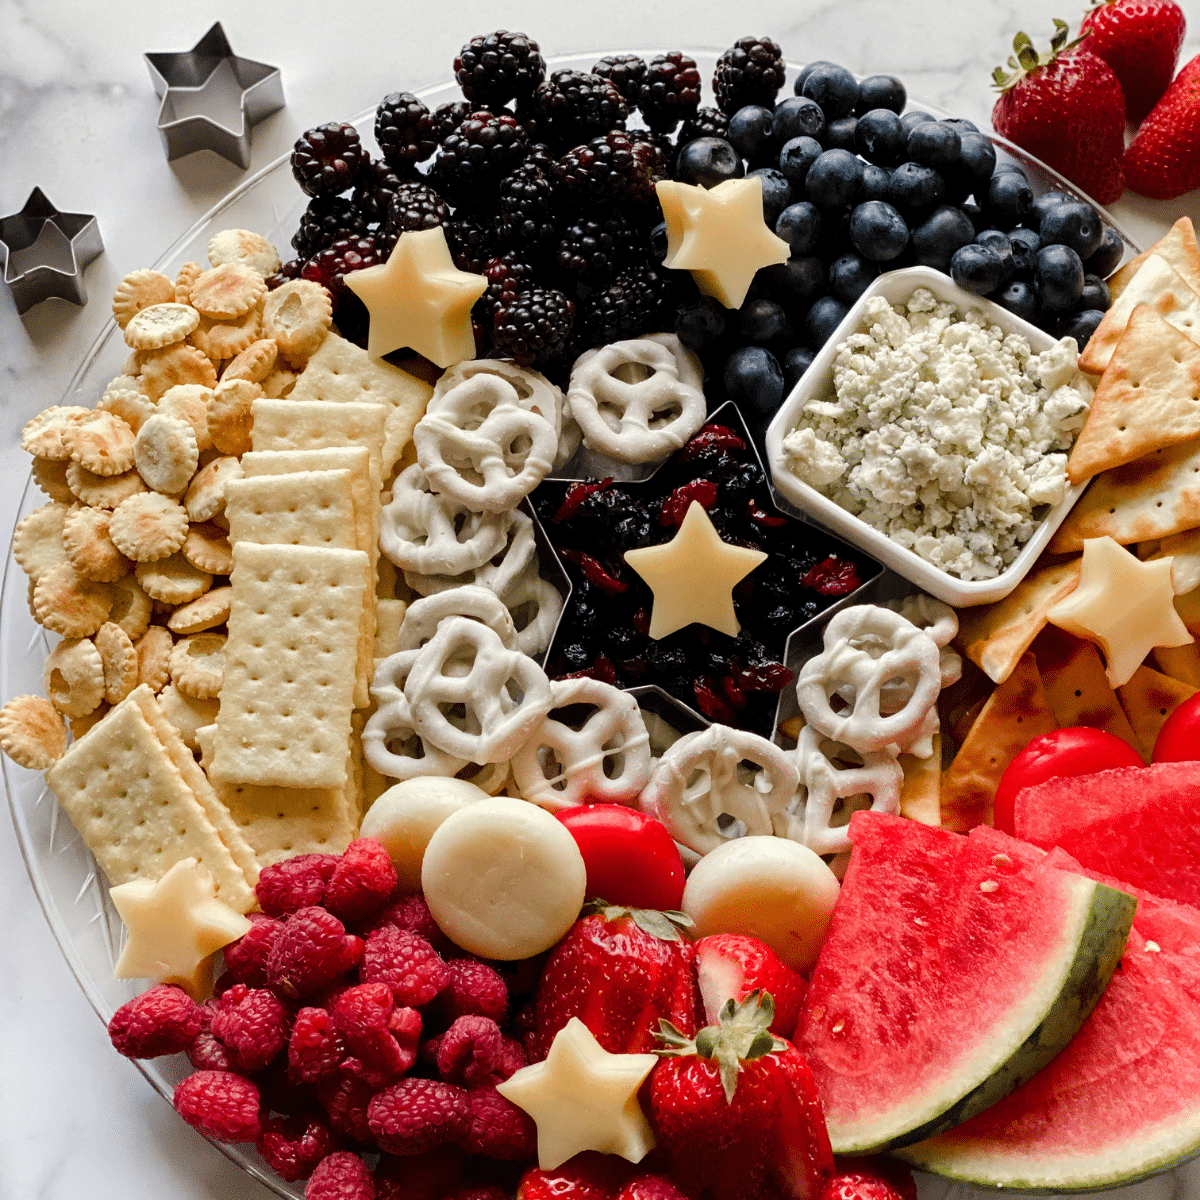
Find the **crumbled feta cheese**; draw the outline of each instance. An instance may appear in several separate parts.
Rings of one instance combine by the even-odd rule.
[[[1037,356],[1021,335],[1005,333],[975,307],[964,313],[919,287],[906,302],[895,306],[876,296],[865,307],[863,328],[838,345],[833,366],[833,394],[809,401],[782,444],[790,470],[800,479],[932,564],[964,580],[990,579],[1006,569],[1035,530],[1047,506],[1056,505],[1066,492],[1066,455],[1086,416],[1093,390],[1077,368],[1076,344],[1068,338]]]

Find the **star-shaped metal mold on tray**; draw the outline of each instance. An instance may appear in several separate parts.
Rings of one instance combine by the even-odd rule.
[[[285,105],[279,68],[235,55],[218,21],[189,52],[147,53],[145,57],[156,93],[161,99],[157,124],[169,161],[208,148],[244,170],[250,166],[250,128]]]
[[[86,267],[104,250],[96,218],[89,214],[64,212],[57,209],[39,188],[34,187],[21,212],[0,218],[0,250],[4,257],[4,280],[11,290],[19,313],[23,313],[42,300],[55,296],[79,305],[87,304],[87,294],[83,274]]]

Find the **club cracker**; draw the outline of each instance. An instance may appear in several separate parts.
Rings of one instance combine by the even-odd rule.
[[[226,487],[226,514],[229,521],[229,535],[231,543],[284,544],[358,550],[349,470],[334,471],[312,471],[250,477],[230,481]]]
[[[1114,300],[1119,297],[1151,254],[1156,254],[1168,262],[1195,291],[1200,292],[1200,248],[1191,219],[1185,216],[1179,219],[1158,242],[1120,267],[1108,280],[1111,295]]]
[[[382,485],[382,457],[386,434],[387,405],[373,402],[298,401],[291,398],[276,400],[263,397],[253,402],[253,451],[318,449],[339,446],[365,446],[369,452],[369,470],[377,492]]]
[[[1143,665],[1137,669],[1128,682],[1117,689],[1119,701],[1138,739],[1140,750],[1144,758],[1149,759],[1159,732],[1166,720],[1179,704],[1196,694],[1199,689]]]
[[[346,749],[350,732],[366,580],[366,557],[361,551],[243,543],[234,545],[233,589],[223,686],[210,776],[224,783],[248,783],[286,787],[340,788],[347,780]]]
[[[1172,585],[1176,595],[1184,595],[1200,587],[1200,527],[1150,543],[1154,547],[1143,558],[1151,561],[1169,557],[1172,561]]]
[[[940,806],[942,828],[965,832],[978,825],[992,822],[996,786],[1009,763],[1032,739],[1059,727],[1045,695],[1034,654],[1027,652],[1022,655],[1005,681],[997,687],[984,706],[941,780]]]

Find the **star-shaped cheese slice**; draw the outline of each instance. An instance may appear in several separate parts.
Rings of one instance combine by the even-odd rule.
[[[476,355],[470,316],[472,306],[487,288],[487,278],[456,269],[441,226],[432,229],[402,232],[386,263],[346,274],[345,283],[363,301],[369,311],[368,352],[372,358],[380,358],[394,350],[407,347],[443,368]]]
[[[656,1145],[653,1133],[638,1101],[638,1089],[658,1060],[655,1054],[609,1054],[580,1019],[574,1017],[555,1036],[545,1061],[522,1068],[496,1088],[502,1095],[529,1114],[537,1126],[539,1167],[552,1170],[579,1152],[591,1150],[618,1155],[636,1164]]]
[[[693,500],[675,537],[665,544],[627,551],[624,559],[650,588],[654,596],[649,633],[650,638],[660,639],[692,623],[703,624],[735,638],[740,630],[733,603],[732,588],[768,557],[765,552],[732,545],[722,541],[702,505]]]
[[[666,222],[668,246],[664,266],[690,271],[700,291],[717,299],[725,308],[737,309],[743,302],[755,273],[762,267],[786,262],[790,255],[790,245],[771,231],[764,220],[761,181],[756,177],[726,180],[710,189],[674,181],[659,182],[656,189]]]
[[[1107,679],[1114,688],[1127,684],[1152,647],[1178,647],[1194,640],[1175,609],[1170,557],[1143,563],[1109,536],[1084,540],[1080,579],[1077,588],[1047,613],[1049,622],[1098,645],[1105,655]]]
[[[114,970],[115,978],[149,979],[178,985],[199,1001],[212,992],[215,951],[244,935],[251,927],[251,922],[215,897],[212,875],[193,858],[179,860],[157,881],[138,879],[111,888],[109,894],[126,929],[126,941]]]

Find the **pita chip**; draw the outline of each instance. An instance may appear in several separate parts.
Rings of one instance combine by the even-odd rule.
[[[1118,298],[1151,254],[1156,254],[1168,262],[1195,291],[1200,292],[1200,249],[1191,219],[1185,216],[1180,218],[1160,241],[1119,268],[1108,280],[1111,295],[1114,300]]]
[[[1200,588],[1200,527],[1164,538],[1158,542],[1156,547],[1146,559],[1172,558],[1172,584],[1176,595],[1182,595]]]
[[[939,826],[941,822],[940,805],[940,795],[942,755],[940,733],[935,733],[932,740],[933,752],[923,759],[907,753],[900,754],[898,759],[903,771],[903,781],[900,797],[900,812],[903,817],[931,826]]]
[[[1152,652],[1152,656],[1160,672],[1181,683],[1200,689],[1200,644],[1195,642],[1179,647],[1158,647]]]
[[[1197,692],[1198,688],[1142,665],[1126,684],[1117,689],[1119,700],[1140,743],[1139,748],[1144,758],[1149,759],[1160,729],[1174,709]]]

